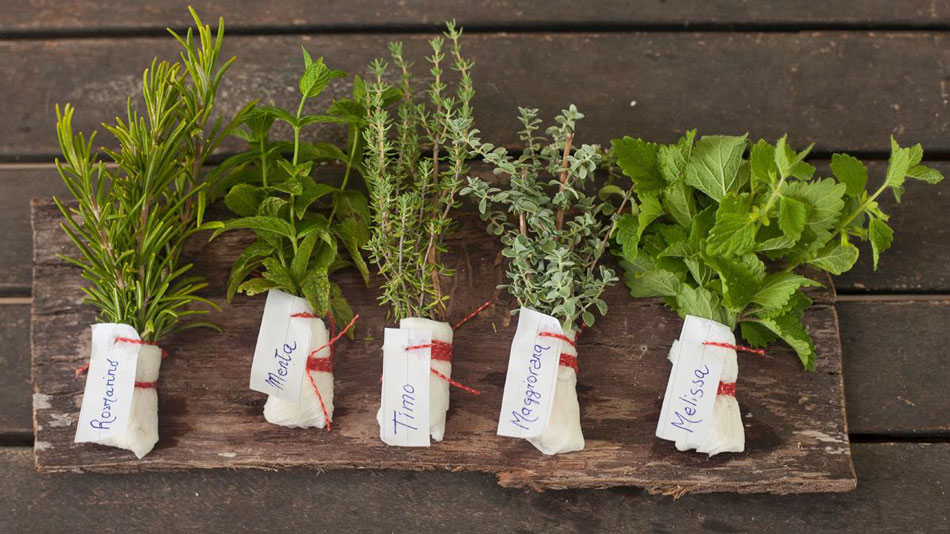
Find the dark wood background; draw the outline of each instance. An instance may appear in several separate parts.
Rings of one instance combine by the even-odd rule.
[[[168,55],[175,49],[162,28],[186,24],[185,1],[11,0],[0,11],[0,94],[5,99],[0,123],[0,369],[7,381],[0,394],[0,467],[8,482],[0,488],[0,531],[110,531],[123,519],[142,531],[201,529],[255,531],[281,527],[335,532],[417,530],[424,532],[750,531],[851,530],[947,531],[950,511],[950,417],[945,407],[950,330],[950,181],[931,188],[912,183],[901,206],[888,202],[897,242],[873,274],[868,252],[853,272],[836,280],[843,347],[849,430],[859,482],[855,492],[837,495],[779,496],[694,495],[675,502],[634,489],[535,492],[498,488],[492,476],[468,473],[369,471],[204,472],[110,476],[39,476],[32,471],[31,390],[29,372],[30,238],[29,199],[64,192],[51,164],[55,151],[51,106],[69,101],[78,106],[77,125],[88,130],[117,113],[153,54]],[[240,57],[222,90],[222,105],[231,109],[250,97],[287,105],[292,99],[301,43],[336,66],[355,72],[397,36],[415,51],[443,19],[454,17],[471,31],[468,47],[476,62],[477,120],[492,137],[513,140],[515,105],[542,107],[547,117],[573,101],[589,116],[581,125],[590,142],[604,142],[623,132],[666,140],[693,126],[707,133],[742,133],[773,137],[787,131],[798,147],[815,141],[819,169],[833,150],[845,150],[883,163],[891,133],[903,143],[924,142],[928,161],[950,174],[950,3],[928,0],[786,1],[509,2],[386,1],[270,2],[217,0],[196,6],[207,19],[223,14],[233,31],[227,46]],[[875,163],[872,180],[881,180],[883,166]]]

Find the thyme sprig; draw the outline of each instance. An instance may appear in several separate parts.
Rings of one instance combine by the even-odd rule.
[[[179,324],[182,319],[207,313],[216,304],[196,294],[207,285],[201,276],[187,275],[193,265],[182,261],[183,244],[193,233],[210,228],[203,220],[210,183],[202,169],[206,159],[237,124],[245,110],[226,124],[220,117],[208,128],[214,109],[215,96],[219,82],[234,59],[218,64],[224,29],[222,18],[215,33],[190,9],[197,28],[197,40],[191,28],[184,37],[170,31],[182,46],[181,62],[154,61],[143,75],[142,102],[134,104],[131,96],[127,102],[126,119],[103,125],[118,140],[119,150],[101,149],[113,165],[107,165],[93,149],[94,133],[88,137],[72,130],[73,106],[56,107],[56,131],[63,158],[55,160],[57,169],[78,206],[70,207],[54,198],[65,219],[61,226],[79,250],[78,257],[61,257],[82,269],[82,277],[91,283],[83,288],[88,303],[98,307],[100,320],[131,325],[145,341],[155,341],[175,331],[212,324],[200,321]]]
[[[401,43],[390,43],[389,51],[399,78],[398,87],[384,81],[390,66],[379,58],[370,65],[372,80],[363,101],[368,113],[368,123],[365,132],[366,148],[364,167],[370,193],[373,224],[371,235],[366,247],[383,280],[380,301],[390,306],[392,316],[397,320],[412,316],[444,320],[448,296],[443,289],[443,282],[455,273],[440,260],[453,224],[451,213],[458,203],[456,197],[467,171],[466,160],[472,155],[464,139],[472,124],[472,101],[474,90],[471,75],[473,61],[463,58],[460,41],[463,32],[450,21],[444,35],[428,41],[433,53],[427,59],[432,77],[424,94],[417,94],[412,86],[411,65],[404,57]],[[397,89],[402,94],[394,117],[386,110],[387,96]],[[450,82],[444,68],[448,61],[457,76],[454,92],[449,92]]]

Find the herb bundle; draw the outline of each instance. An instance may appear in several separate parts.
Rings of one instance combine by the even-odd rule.
[[[631,293],[634,297],[660,297],[681,316],[692,315],[716,321],[733,329],[738,325],[745,340],[754,347],[764,347],[781,338],[795,350],[806,370],[815,371],[815,348],[800,319],[811,302],[801,289],[821,284],[799,273],[802,265],[837,275],[850,270],[860,255],[854,239],[870,241],[875,269],[881,253],[891,246],[893,233],[876,199],[889,188],[899,202],[907,178],[936,184],[943,178],[938,171],[920,164],[923,153],[920,145],[902,149],[892,138],[892,150],[884,182],[877,189],[867,190],[868,172],[860,161],[846,154],[833,154],[830,178],[814,178],[815,168],[804,161],[811,147],[797,153],[782,137],[773,145],[763,140],[751,145],[746,136],[704,136],[697,139],[693,130],[674,144],[659,145],[628,137],[613,141],[618,166],[631,178],[640,201],[639,212],[622,217],[616,241]]]
[[[462,56],[461,30],[449,21],[445,34],[428,41],[433,53],[427,58],[431,77],[426,90],[419,92],[413,87],[410,62],[405,59],[401,43],[391,43],[388,49],[399,80],[394,86],[386,81],[390,66],[380,58],[370,64],[372,76],[361,102],[367,111],[367,122],[364,132],[366,148],[363,166],[369,191],[373,225],[370,237],[365,247],[382,278],[380,300],[403,329],[427,330],[431,335],[431,375],[429,383],[429,436],[437,441],[442,441],[449,402],[451,371],[453,329],[446,321],[448,296],[442,286],[454,273],[440,258],[446,250],[445,243],[453,228],[452,210],[459,204],[456,197],[468,170],[465,161],[472,155],[465,138],[472,124],[472,101],[474,90],[471,74],[473,63]],[[381,429],[381,438],[386,439],[383,400],[377,416]],[[392,95],[399,95],[394,115],[385,109]]]
[[[471,76],[472,61],[462,58],[460,40],[462,32],[449,22],[445,34],[450,44],[448,55],[458,78],[456,90],[450,94],[448,77],[444,71],[446,62],[445,39],[438,37],[429,41],[433,53],[428,58],[432,79],[423,96],[417,94],[411,84],[410,64],[403,57],[401,43],[390,43],[389,51],[400,78],[398,87],[383,81],[389,66],[379,58],[369,66],[375,80],[369,84],[363,102],[368,112],[368,123],[365,130],[366,150],[364,166],[371,197],[373,229],[366,247],[383,280],[380,301],[390,307],[395,320],[411,317],[445,320],[447,297],[441,283],[454,273],[440,259],[452,226],[451,210],[457,206],[456,195],[468,170],[465,162],[471,155],[464,138],[472,123],[472,100],[474,92]],[[393,93],[402,93],[394,117],[385,108]]]
[[[629,201],[632,193],[610,185],[594,196],[588,192],[598,170],[603,167],[604,158],[599,146],[584,144],[577,147],[574,141],[576,123],[584,116],[572,105],[555,118],[557,124],[545,130],[550,142],[535,134],[542,124],[535,109],[520,108],[520,121],[524,129],[518,133],[525,148],[519,157],[510,156],[505,148],[481,142],[474,131],[468,135],[469,144],[494,168],[495,175],[507,175],[507,188],[495,187],[480,179],[470,177],[462,194],[471,194],[477,202],[479,213],[488,223],[488,233],[499,236],[504,247],[502,253],[508,260],[508,289],[522,307],[553,316],[559,321],[567,339],[573,340],[582,326],[592,326],[595,320],[593,309],[605,314],[608,308],[601,297],[605,289],[618,278],[612,270],[600,263],[618,219],[617,215]],[[561,346],[569,358],[561,358],[550,423],[538,437],[529,440],[546,455],[580,450],[584,447],[576,390],[576,364],[563,363],[577,360],[573,342]],[[619,209],[610,201],[615,194],[620,197]]]
[[[99,309],[99,321],[130,326],[140,338],[139,375],[153,375],[138,381],[152,383],[157,379],[161,352],[153,345],[163,337],[186,328],[213,325],[199,321],[180,323],[183,319],[207,313],[215,305],[197,293],[207,285],[202,277],[188,274],[192,266],[182,259],[185,241],[195,233],[212,227],[203,220],[211,178],[202,169],[206,160],[241,119],[243,109],[231,123],[212,119],[218,83],[234,59],[218,64],[224,31],[221,19],[215,35],[191,9],[197,29],[197,38],[190,28],[184,38],[169,30],[182,46],[181,62],[154,61],[143,74],[142,102],[128,100],[126,118],[104,126],[118,140],[119,150],[102,149],[105,156],[115,165],[107,165],[93,150],[94,133],[88,139],[81,133],[73,134],[72,121],[74,110],[68,103],[61,111],[57,106],[57,134],[63,158],[56,161],[57,169],[78,206],[70,207],[55,199],[66,221],[61,225],[79,250],[79,256],[63,258],[80,268],[89,285],[83,288],[87,302]],[[153,389],[136,388],[132,402],[132,416],[126,434],[106,443],[135,451],[140,457],[149,451],[157,440],[157,398]]]
[[[325,114],[305,114],[306,103],[320,96],[334,79],[345,77],[343,72],[328,68],[321,57],[315,61],[304,48],[304,69],[298,83],[300,99],[295,113],[273,106],[256,106],[235,134],[248,143],[248,151],[227,159],[217,171],[227,178],[223,181],[230,186],[224,202],[238,217],[218,224],[218,232],[251,228],[256,238],[235,261],[229,279],[227,294],[230,300],[237,291],[250,295],[266,292],[279,292],[273,301],[269,296],[261,328],[261,339],[269,335],[267,328],[290,332],[287,322],[305,318],[312,321],[312,329],[303,335],[310,340],[304,349],[311,388],[304,388],[298,398],[285,400],[269,389],[277,378],[259,385],[270,394],[263,413],[269,422],[293,427],[329,427],[333,411],[333,379],[329,336],[321,318],[331,315],[331,324],[349,325],[355,317],[338,284],[330,280],[330,274],[348,266],[355,266],[368,284],[369,271],[360,251],[369,237],[369,212],[366,196],[352,185],[351,177],[362,173],[363,129],[366,114],[361,103],[367,88],[359,76],[354,79],[353,98],[335,99]],[[300,140],[305,126],[320,123],[346,124],[349,133],[345,152],[331,143],[310,143]],[[316,180],[317,164],[333,161],[346,165],[339,186]],[[268,318],[285,302],[303,309],[303,318],[284,312],[278,324],[268,324]],[[287,124],[292,131],[292,140],[271,140],[271,130],[276,121]],[[297,347],[297,340],[286,339],[284,347]]]

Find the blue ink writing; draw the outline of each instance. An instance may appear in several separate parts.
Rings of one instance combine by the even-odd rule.
[[[705,378],[710,372],[709,367],[703,364],[703,369],[695,369],[693,372],[694,379],[690,382],[696,386],[689,390],[689,394],[683,394],[677,399],[684,404],[681,408],[682,414],[679,409],[673,412],[677,420],[672,422],[671,425],[682,430],[692,433],[693,429],[689,426],[701,423],[703,418],[696,418],[698,402],[704,395]]]
[[[526,386],[523,401],[524,406],[511,412],[512,417],[510,423],[524,430],[529,430],[530,425],[538,421],[539,416],[534,414],[534,407],[541,404],[540,400],[542,397],[542,393],[535,388],[539,379],[538,374],[542,366],[542,362],[541,357],[544,352],[550,350],[550,346],[547,347],[536,344],[529,360],[528,375],[525,380]]]
[[[401,408],[393,411],[393,434],[398,436],[398,430],[401,425],[411,430],[418,430],[418,427],[412,426],[411,421],[415,419],[415,389],[413,385],[409,384],[405,384],[402,388],[403,392],[401,399]]]
[[[286,382],[286,377],[289,372],[289,366],[292,360],[294,351],[298,347],[295,340],[292,345],[284,344],[282,349],[275,349],[274,356],[277,364],[277,368],[275,372],[269,372],[264,382],[279,390],[283,390]]]
[[[113,405],[118,400],[115,393],[115,387],[116,375],[119,364],[118,360],[105,359],[109,366],[103,378],[106,383],[105,393],[103,397],[103,405],[100,414],[100,419],[94,419],[90,421],[90,427],[101,430],[110,430],[112,424],[116,421],[117,417],[112,413]]]

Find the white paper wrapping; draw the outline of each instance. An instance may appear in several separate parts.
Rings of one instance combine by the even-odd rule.
[[[430,433],[431,438],[436,441],[442,441],[445,433],[446,414],[449,408],[450,398],[450,383],[431,372],[429,395],[429,411]],[[400,329],[405,328],[421,329],[430,331],[432,340],[452,344],[454,331],[449,323],[420,318],[406,318],[399,321]],[[451,379],[452,366],[451,362],[432,359],[431,368]],[[377,420],[381,426],[383,423],[382,408],[377,412]]]
[[[552,409],[548,425],[538,437],[528,439],[528,441],[544,454],[549,455],[579,451],[584,449],[585,443],[581,428],[579,404],[576,391],[577,377],[575,369],[559,365]],[[577,357],[578,353],[575,347],[565,341],[561,346],[561,353]],[[575,339],[576,332],[567,328],[563,328],[564,335],[570,339]]]
[[[157,388],[150,388],[134,387],[132,394],[132,400],[127,424],[123,430],[107,438],[92,442],[123,449],[130,450],[140,459],[150,452],[158,440],[158,415]],[[153,383],[158,381],[162,359],[162,351],[158,346],[144,344],[139,346],[135,376],[135,382]]]
[[[736,397],[731,395],[717,395],[714,402],[711,423],[708,436],[703,444],[695,447],[688,445],[685,439],[677,440],[676,444],[677,450],[684,451],[693,449],[701,453],[706,453],[710,456],[725,452],[744,452],[744,428],[740,410]],[[735,350],[723,348],[724,353],[722,370],[720,378],[720,383],[733,383],[737,382],[738,372],[737,355]],[[735,336],[730,330],[725,338],[707,340],[735,345]],[[675,356],[678,352],[676,340],[671,348],[669,360],[673,363]]]
[[[265,419],[272,424],[297,428],[324,428],[327,423],[316,392],[305,373],[300,392],[300,403],[297,404],[269,395],[264,408]],[[307,371],[319,390],[331,422],[333,417],[334,379],[333,373],[311,370]],[[295,320],[312,322],[312,331],[306,355],[328,343],[329,335],[322,320],[318,318],[299,318]],[[325,347],[313,356],[320,358],[330,357],[330,347]]]

